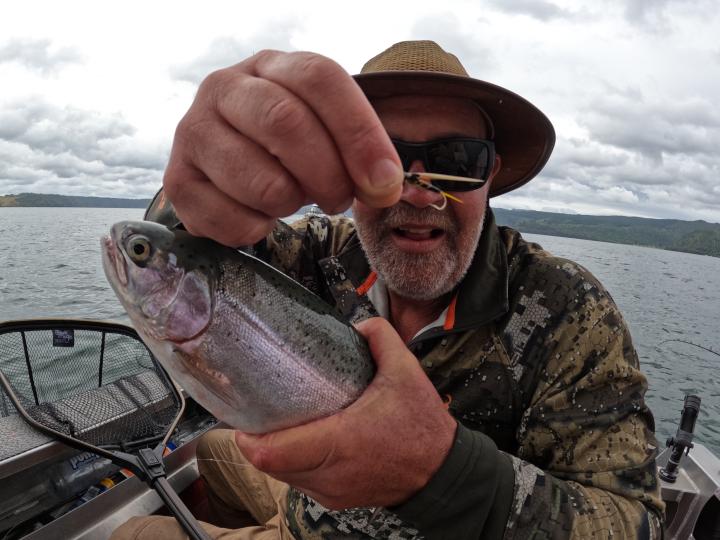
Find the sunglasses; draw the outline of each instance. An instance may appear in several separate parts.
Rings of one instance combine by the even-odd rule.
[[[395,139],[391,139],[394,146],[400,157],[404,170],[409,170],[413,162],[420,161],[427,173],[418,173],[423,179],[438,190],[443,192],[452,191],[469,191],[483,187],[487,181],[494,165],[495,159],[495,150],[494,143],[488,140],[472,138],[447,138],[418,143],[412,143]]]

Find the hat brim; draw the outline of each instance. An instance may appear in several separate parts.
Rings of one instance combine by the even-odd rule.
[[[502,165],[491,185],[489,197],[497,196],[520,187],[537,175],[549,159],[555,143],[555,131],[549,119],[537,108],[525,99],[506,89],[480,80],[443,73],[423,71],[387,71],[354,75],[354,79],[369,99],[406,95],[425,95],[468,98],[478,103],[492,120],[495,133],[494,137],[496,149],[501,158]]]

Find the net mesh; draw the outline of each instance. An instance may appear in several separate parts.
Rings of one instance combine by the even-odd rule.
[[[147,348],[132,330],[124,327],[75,323],[71,325],[66,324],[5,327],[0,328],[0,367],[27,413],[40,424],[85,442],[98,446],[124,448],[138,441],[163,438],[181,409],[181,402],[167,376]],[[16,415],[17,411],[5,391],[0,386],[0,419]]]

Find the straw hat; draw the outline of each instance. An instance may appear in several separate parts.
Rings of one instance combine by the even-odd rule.
[[[478,103],[488,115],[494,127],[494,142],[502,161],[502,166],[491,186],[490,196],[496,196],[521,186],[537,175],[549,158],[555,143],[555,133],[551,122],[540,110],[523,98],[499,86],[470,77],[457,58],[432,41],[409,41],[398,43],[368,61],[354,78],[369,99],[402,95],[432,95],[468,98]]]

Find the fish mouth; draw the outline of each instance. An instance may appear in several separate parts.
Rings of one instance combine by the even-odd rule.
[[[101,239],[101,244],[103,248],[103,262],[107,273],[112,274],[123,287],[127,286],[128,282],[126,263],[123,256],[116,243],[111,235],[104,235]]]

